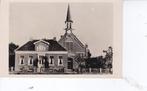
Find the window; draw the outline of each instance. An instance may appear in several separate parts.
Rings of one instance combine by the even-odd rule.
[[[39,45],[38,48],[38,50],[43,51],[44,49],[45,48],[41,45]]]
[[[37,46],[37,51],[46,51],[48,49],[44,46],[46,45],[41,45],[41,44]]]
[[[50,56],[49,61],[49,65],[53,66],[54,64],[54,56]]]
[[[20,56],[20,65],[23,65],[24,63],[24,56]]]
[[[80,53],[80,57],[82,57],[83,59],[84,55],[83,53],[82,53]]]
[[[33,63],[33,56],[29,56],[28,65],[32,65]]]
[[[66,42],[66,46],[67,50],[72,51],[73,49],[73,42]]]
[[[63,66],[63,57],[61,56],[59,56],[58,63],[59,66]]]
[[[72,58],[68,58],[68,63],[67,68],[69,69],[73,69],[73,59]]]

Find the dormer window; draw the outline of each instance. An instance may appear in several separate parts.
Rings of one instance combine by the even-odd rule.
[[[49,43],[43,40],[40,40],[34,43],[35,45],[35,50],[38,51],[47,51],[49,48]]]
[[[46,47],[43,45],[38,45],[37,47],[37,51],[46,51]]]

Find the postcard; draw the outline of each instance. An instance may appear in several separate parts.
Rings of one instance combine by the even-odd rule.
[[[55,2],[43,1],[33,2],[24,0],[23,2],[17,1],[10,1],[6,3],[7,7],[2,9],[4,9],[8,11],[3,13],[7,15],[3,18],[8,21],[4,27],[8,27],[3,30],[7,31],[6,35],[7,39],[7,44],[8,48],[6,53],[7,55],[5,59],[1,61],[1,65],[3,65],[4,69],[1,69],[0,74],[11,77],[20,76],[34,77],[38,76],[45,77],[91,77],[89,76],[98,77],[102,77],[121,78],[122,74],[122,29],[121,16],[122,12],[121,7],[121,0],[102,0],[87,2],[71,2],[64,1],[62,2]]]

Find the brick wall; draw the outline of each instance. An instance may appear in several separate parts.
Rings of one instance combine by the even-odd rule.
[[[38,59],[38,54],[36,53],[37,54],[27,53],[16,53],[15,58],[15,71],[20,71],[20,68],[24,66],[24,65],[28,66],[29,56],[32,56],[33,58],[33,60]],[[58,54],[45,54],[46,58],[47,56],[47,62],[49,60],[50,56],[54,56],[54,68],[59,68],[63,67],[67,69],[67,54],[60,54],[56,53]],[[62,56],[63,60],[63,66],[58,66],[58,62],[59,56]],[[24,56],[24,63],[22,66],[20,63],[20,57],[23,56]]]

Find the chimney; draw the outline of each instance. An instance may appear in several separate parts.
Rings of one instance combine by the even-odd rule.
[[[46,38],[42,38],[42,40],[46,40]]]
[[[56,41],[56,37],[53,37],[53,40]]]
[[[85,48],[88,48],[88,46],[89,45],[85,44]]]

